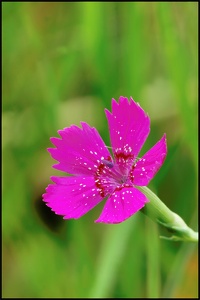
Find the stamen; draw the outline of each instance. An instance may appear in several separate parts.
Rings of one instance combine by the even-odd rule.
[[[107,167],[112,168],[113,168],[114,164],[110,161],[103,159],[102,161]]]

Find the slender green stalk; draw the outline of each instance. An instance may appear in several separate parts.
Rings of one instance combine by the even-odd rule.
[[[118,225],[107,228],[103,242],[98,263],[96,276],[94,280],[94,284],[91,291],[90,290],[89,298],[101,298],[108,297],[109,292],[111,291],[117,275],[117,271],[123,256],[126,249],[128,240],[135,227],[137,218],[132,218]]]
[[[172,236],[170,237],[161,237],[163,238],[176,241],[184,241],[197,242],[198,240],[198,233],[189,228],[180,216],[170,210],[152,191],[146,187],[136,187],[145,194],[150,201],[141,211],[149,217],[154,221],[162,225],[168,229],[172,234]]]
[[[159,246],[158,231],[157,224],[154,223],[150,221],[146,218],[146,224],[145,222],[146,228],[146,246],[147,252],[146,250],[147,258],[147,298],[160,298],[160,272],[159,268],[160,264],[159,253]]]

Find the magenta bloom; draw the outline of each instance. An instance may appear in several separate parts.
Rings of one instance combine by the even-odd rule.
[[[118,104],[114,98],[112,101],[112,112],[105,110],[109,126],[110,136],[113,155],[110,152],[96,129],[91,127],[86,122],[81,122],[82,128],[73,125],[58,131],[61,138],[51,138],[50,140],[57,147],[48,149],[52,157],[60,162],[52,167],[74,175],[69,177],[50,177],[55,184],[50,184],[46,189],[43,199],[47,204],[56,214],[63,215],[65,220],[72,218],[77,219],[89,211],[106,197],[107,201],[100,216],[95,222],[112,223],[119,223],[127,219],[143,207],[148,200],[145,195],[136,188],[136,186],[146,186],[155,175],[162,165],[166,156],[167,151],[165,134],[142,158],[137,157],[150,131],[150,120],[148,116],[139,105],[131,98],[130,103],[126,97],[120,97]]]

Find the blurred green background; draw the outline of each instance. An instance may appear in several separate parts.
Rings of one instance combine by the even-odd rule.
[[[94,221],[100,214],[105,201],[78,220],[63,220],[61,216],[56,216],[42,201],[42,195],[50,181],[50,175],[64,174],[52,169],[53,160],[45,149],[51,146],[49,136],[57,136],[57,130],[84,121],[97,128],[107,145],[110,145],[107,123],[104,112],[105,107],[110,109],[112,96],[116,99],[121,95],[134,98],[149,113],[151,120],[151,133],[142,151],[141,155],[167,132],[168,154],[164,165],[149,186],[171,210],[177,213],[195,230],[197,226],[197,177],[198,173],[197,144],[198,140],[197,125],[197,88],[198,64],[197,47],[198,21],[197,2],[134,2],[130,3],[104,2],[3,2],[3,58],[3,200],[2,204],[3,226],[3,281],[3,297],[42,297],[71,297],[176,298],[197,298],[198,275],[197,266],[197,246],[191,243],[172,242],[159,239],[159,235],[169,235],[140,212],[122,224],[116,225],[95,224]]]

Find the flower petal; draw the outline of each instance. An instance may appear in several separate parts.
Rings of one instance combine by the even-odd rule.
[[[62,139],[53,137],[49,140],[58,148],[49,148],[48,150],[53,158],[59,161],[59,164],[52,166],[57,169],[71,174],[78,175],[86,175],[91,176],[97,168],[97,167],[101,160],[110,158],[110,154],[97,130],[94,128],[90,127],[87,123],[81,122],[83,128],[80,128],[74,125],[71,126],[58,131]]]
[[[141,159],[137,162],[133,172],[134,178],[133,184],[140,186],[144,186],[148,185],[150,181],[155,175],[158,171],[164,162],[167,152],[166,138],[166,134],[164,134],[162,138],[148,151],[146,153]]]
[[[145,203],[149,201],[144,194],[143,195],[140,191],[133,187],[129,187],[131,188],[124,188],[120,190],[116,190],[110,197],[107,201],[100,216],[95,222],[111,223],[112,224],[119,223],[123,221],[124,221],[135,213],[143,207],[144,207]]]
[[[56,184],[51,184],[46,188],[46,192],[43,196],[43,199],[47,204],[56,214],[63,215],[64,219],[68,219],[72,218],[76,219],[87,213],[89,211],[95,206],[103,199],[100,195],[98,189],[95,185],[94,178],[90,177],[85,177],[81,176],[77,177],[76,176],[68,177],[58,177],[54,176],[50,178]]]
[[[129,103],[128,98],[120,96],[119,101],[119,105],[114,98],[112,101],[112,112],[105,110],[108,121],[110,133],[110,137],[113,150],[113,152],[117,151],[121,151],[126,154],[131,154],[135,157],[137,156],[145,141],[150,131],[150,120],[148,116],[140,106],[139,104],[135,102],[131,97]]]

